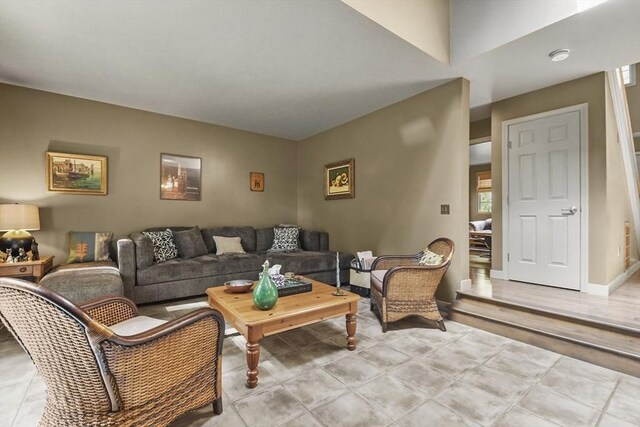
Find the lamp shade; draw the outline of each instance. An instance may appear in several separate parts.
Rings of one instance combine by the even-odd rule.
[[[17,230],[40,230],[40,225],[39,214],[38,207],[34,205],[14,204],[0,204],[0,231]]]

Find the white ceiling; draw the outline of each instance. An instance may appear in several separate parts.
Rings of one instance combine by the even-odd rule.
[[[475,118],[488,113],[482,106],[501,99],[625,64],[640,61],[640,0],[613,0],[568,18],[452,67],[441,63],[337,0],[289,1],[285,0],[153,1],[22,1],[4,0],[0,2],[0,81],[24,86],[299,140],[462,76],[471,80],[471,110]],[[572,57],[561,63],[550,63],[546,54],[560,46],[572,49]]]

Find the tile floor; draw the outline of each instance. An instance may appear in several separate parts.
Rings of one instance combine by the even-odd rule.
[[[358,349],[354,352],[347,351],[343,319],[335,319],[264,339],[261,351],[259,386],[252,390],[245,387],[245,341],[240,335],[226,338],[223,354],[223,415],[214,416],[210,407],[182,416],[173,426],[305,426],[536,426],[640,426],[640,379],[448,321],[446,334],[418,319],[392,324],[384,335],[377,319],[368,309],[368,300],[362,299],[358,321]],[[46,387],[26,355],[5,330],[0,336],[0,426],[36,426],[43,408]],[[171,320],[207,303],[202,298],[141,307],[141,314]]]

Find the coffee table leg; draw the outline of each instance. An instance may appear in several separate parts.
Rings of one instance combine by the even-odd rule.
[[[247,379],[246,386],[249,388],[256,388],[258,381],[258,366],[260,351],[260,347],[259,342],[251,343],[253,342],[247,342],[246,346],[247,354],[247,364],[248,368],[247,373]]]
[[[346,317],[347,341],[347,346],[348,350],[352,351],[356,349],[356,340],[355,336],[356,330],[356,314],[347,314]]]

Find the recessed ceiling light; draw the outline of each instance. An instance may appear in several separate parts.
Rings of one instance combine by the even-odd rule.
[[[562,61],[568,58],[570,53],[570,49],[557,49],[548,54],[550,55],[549,56],[553,62],[557,62]]]

